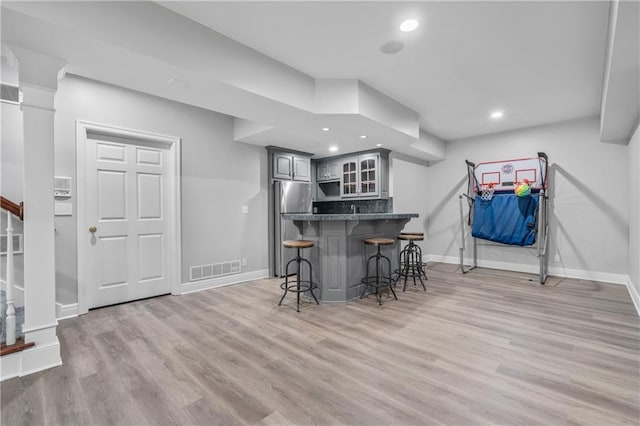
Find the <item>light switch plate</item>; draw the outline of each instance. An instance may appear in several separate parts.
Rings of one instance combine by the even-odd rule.
[[[68,202],[55,202],[55,215],[58,216],[71,216],[72,214],[72,203]]]

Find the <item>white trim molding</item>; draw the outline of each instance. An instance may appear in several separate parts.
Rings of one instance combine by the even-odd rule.
[[[627,277],[627,281],[626,286],[637,312],[639,317],[640,317],[640,294],[639,294],[630,277]]]
[[[78,316],[78,303],[66,304],[66,305],[56,302],[56,319],[61,320],[76,317]]]
[[[25,338],[25,342],[35,342],[37,345],[19,352],[3,356],[0,365],[0,381],[16,377],[21,377],[61,365],[60,344],[56,334],[57,322],[44,326],[40,326],[24,330]]]
[[[0,381],[2,381],[16,377],[21,377],[62,365],[60,354],[60,346],[57,340],[53,343],[42,345],[37,345],[31,348],[11,354],[3,356],[0,365]]]
[[[231,275],[193,282],[182,283],[180,294],[186,294],[224,286],[242,283],[249,281],[267,278],[269,277],[269,270],[266,269]]]
[[[555,267],[549,267],[548,274],[551,276],[617,284],[626,285],[629,279],[627,275],[595,271],[589,271]],[[539,274],[539,264],[523,264],[504,262],[482,260],[478,259],[478,267],[535,274]],[[452,264],[459,264],[459,257],[455,256],[442,256],[429,254],[422,257],[424,262],[436,262]],[[470,258],[464,260],[466,265],[471,265],[473,260]]]

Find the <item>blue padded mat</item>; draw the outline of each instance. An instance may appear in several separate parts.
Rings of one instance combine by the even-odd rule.
[[[539,201],[539,197],[535,195],[520,197],[514,194],[494,195],[490,201],[481,200],[479,196],[475,199],[472,235],[474,237],[510,245],[526,246],[534,244],[536,239],[536,220]]]

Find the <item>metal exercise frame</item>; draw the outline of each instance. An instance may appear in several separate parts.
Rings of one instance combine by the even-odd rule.
[[[532,191],[531,196],[539,196],[539,202],[536,227],[536,255],[539,260],[539,281],[543,286],[546,281],[548,273],[548,252],[547,254],[549,228],[548,215],[548,156],[543,152],[537,152],[541,176],[542,184],[538,189]],[[468,175],[468,184],[467,193],[460,194],[459,199],[461,234],[460,259],[460,269],[464,275],[477,267],[477,238],[472,237],[472,256],[473,262],[469,267],[464,264],[464,256],[466,249],[465,232],[467,227],[471,228],[473,221],[473,212],[475,200],[474,195],[480,193],[480,186],[475,174],[476,164],[465,159]],[[469,216],[466,222],[464,216],[463,200],[467,200],[469,211]],[[494,243],[489,243],[488,246],[501,246],[508,247],[508,244]]]

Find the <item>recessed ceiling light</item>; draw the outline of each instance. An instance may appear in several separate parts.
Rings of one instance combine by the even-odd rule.
[[[381,147],[384,145],[382,143],[378,143],[377,145],[376,143],[376,147]]]
[[[504,113],[502,112],[504,111],[495,111],[489,116],[493,119],[495,119],[502,118]]]
[[[331,131],[330,130],[330,128],[326,127],[321,128],[321,130],[325,132]]]
[[[362,139],[366,139],[367,137],[367,135],[361,135],[360,138]]]
[[[408,19],[404,21],[403,21],[400,26],[400,30],[404,32],[410,32],[415,30],[418,26],[419,25],[417,20],[413,19]]]
[[[330,146],[329,149],[330,152],[334,152],[338,151],[338,147],[336,146]]]

